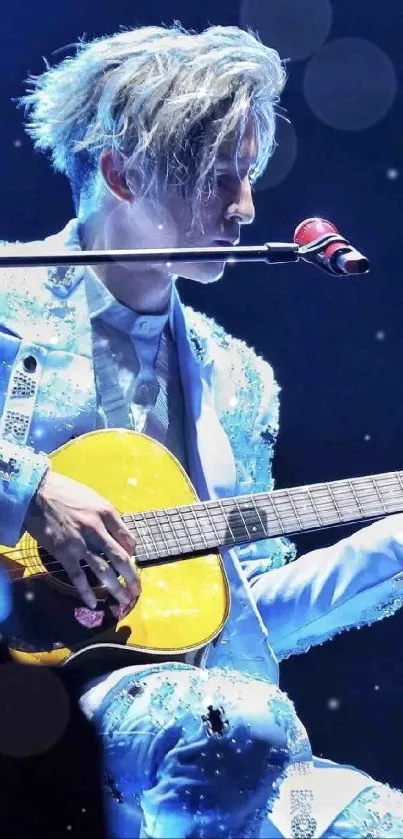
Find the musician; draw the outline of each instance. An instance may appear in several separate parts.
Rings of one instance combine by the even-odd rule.
[[[314,551],[296,560],[293,544],[281,537],[222,552],[231,591],[231,612],[217,642],[183,661],[131,666],[116,671],[88,686],[81,704],[103,737],[108,815],[111,835],[153,837],[277,836],[316,837],[403,836],[403,796],[355,769],[312,757],[308,736],[289,699],[278,689],[278,661],[326,640],[346,628],[368,624],[394,612],[402,605],[403,517],[394,516],[359,531],[330,548]],[[139,597],[140,579],[131,557],[135,546],[129,530],[109,502],[90,489],[50,468],[48,454],[70,439],[102,427],[122,427],[144,432],[164,444],[187,470],[201,500],[272,489],[271,463],[278,426],[278,387],[269,364],[207,317],[182,306],[175,284],[177,276],[206,284],[221,279],[224,262],[195,264],[107,264],[100,266],[3,271],[0,292],[1,359],[1,448],[2,468],[0,542],[14,546],[25,529],[63,564],[90,614],[96,603],[82,560],[124,608]],[[76,54],[34,79],[24,100],[28,129],[38,149],[51,154],[54,168],[69,177],[77,216],[60,232],[39,243],[9,245],[20,252],[52,253],[62,250],[198,246],[239,241],[242,226],[254,222],[252,182],[263,172],[274,146],[275,108],[286,77],[279,55],[251,34],[234,27],[210,27],[200,34],[188,33],[177,24],[169,28],[150,27],[124,31],[78,46]]]

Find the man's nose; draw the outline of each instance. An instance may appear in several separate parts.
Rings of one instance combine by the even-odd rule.
[[[227,218],[238,218],[240,224],[249,224],[253,223],[255,216],[255,210],[251,184],[249,178],[247,176],[239,182],[239,188],[235,199],[227,209],[226,214]]]

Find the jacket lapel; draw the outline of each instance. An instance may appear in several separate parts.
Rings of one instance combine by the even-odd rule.
[[[208,346],[197,358],[194,343],[198,338],[191,335],[187,325],[184,310],[175,289],[173,305],[173,319],[174,333],[177,344],[180,372],[183,387],[186,418],[186,430],[190,475],[192,481],[201,500],[223,497],[233,495],[235,491],[236,476],[234,459],[229,441],[220,423],[214,404],[213,384],[214,362],[209,355]]]

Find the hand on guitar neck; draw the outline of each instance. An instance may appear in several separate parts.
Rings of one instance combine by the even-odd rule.
[[[140,594],[140,579],[132,561],[135,545],[134,539],[128,528],[112,505],[94,490],[67,476],[48,470],[31,502],[24,524],[25,529],[61,564],[86,605],[95,609],[97,601],[80,561],[88,565],[102,585],[123,605],[133,604]],[[127,588],[120,583],[117,575],[121,575],[127,584]]]

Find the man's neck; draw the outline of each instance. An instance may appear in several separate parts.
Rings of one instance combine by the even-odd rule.
[[[93,271],[115,298],[119,302],[138,313],[145,314],[161,314],[167,311],[171,297],[173,280],[172,276],[150,263],[105,264],[91,266]],[[79,222],[78,231],[81,248],[85,250],[97,250],[118,249],[125,246],[120,245],[116,233],[112,238],[106,224],[102,224],[101,219],[94,217],[83,222]]]

